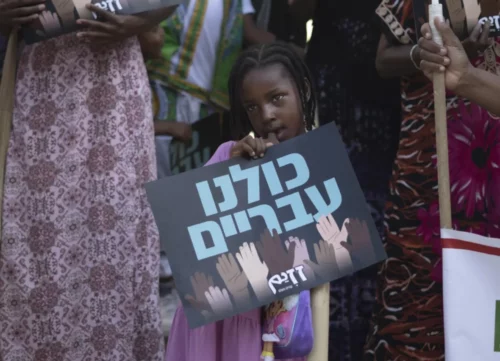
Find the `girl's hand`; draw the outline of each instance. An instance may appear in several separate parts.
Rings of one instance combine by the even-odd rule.
[[[37,19],[42,11],[45,10],[45,0],[4,0],[2,3],[0,0],[0,22],[1,26],[10,27],[28,24]]]
[[[249,157],[253,159],[256,159],[260,157],[263,157],[267,149],[274,144],[271,141],[260,138],[253,138],[252,136],[248,135],[233,146],[230,153],[231,158],[240,157]]]
[[[87,8],[88,9],[102,19],[98,21],[97,20],[79,19],[77,23],[88,28],[79,32],[77,35],[86,41],[91,43],[104,45],[124,40],[130,37],[144,32],[150,30],[149,22],[146,19],[136,15],[118,15],[108,11],[104,10],[97,6],[88,3]]]
[[[419,39],[419,44],[421,61],[420,66],[425,75],[431,80],[433,79],[433,74],[445,72],[445,84],[448,89],[454,91],[460,86],[462,80],[472,67],[463,45],[447,23],[440,21],[436,19],[435,24],[443,39],[444,47],[440,46],[433,41],[430,27],[428,23],[423,25],[421,31],[423,37]]]

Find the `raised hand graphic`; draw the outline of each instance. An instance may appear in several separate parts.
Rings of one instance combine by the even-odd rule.
[[[342,274],[349,274],[353,272],[353,265],[349,251],[345,248],[344,244],[348,238],[347,226],[351,220],[347,219],[345,220],[341,231],[331,213],[326,217],[321,217],[317,224],[317,229],[324,240],[333,246],[337,260],[338,265]]]
[[[289,240],[285,241],[285,245],[288,251],[293,242],[295,245],[295,251],[293,267],[296,267],[301,265],[304,266],[303,272],[309,281],[314,280],[314,273],[310,267],[305,263],[305,260],[310,260],[309,252],[305,240],[301,240],[297,237],[289,237]]]
[[[219,316],[223,316],[229,312],[233,311],[233,305],[227,290],[225,288],[221,290],[219,287],[211,287],[205,292],[205,296],[212,309],[215,314]]]
[[[290,244],[290,248],[286,250],[276,231],[273,231],[273,237],[267,229],[261,236],[261,241],[256,244],[258,250],[260,255],[269,268],[270,276],[293,269],[296,243]]]
[[[190,277],[191,282],[194,292],[195,296],[188,294],[184,297],[192,306],[194,308],[201,312],[205,317],[210,313],[211,309],[210,305],[206,297],[205,292],[209,290],[209,288],[214,286],[212,277],[207,277],[204,273],[198,272]]]
[[[266,263],[262,261],[257,251],[254,243],[248,243],[246,242],[239,248],[239,252],[235,255],[252,288],[259,300],[264,301],[266,300],[268,296],[272,294],[268,284],[269,269]]]
[[[346,227],[346,225],[349,221],[349,219],[345,219],[342,229],[339,228],[332,214],[330,214],[326,217],[324,216],[319,219],[316,226],[319,233],[322,239],[327,242],[333,245],[335,249],[340,248],[341,246],[341,242],[345,242],[347,240],[348,234]]]
[[[314,249],[317,263],[309,260],[305,262],[318,276],[326,281],[337,278],[341,276],[337,263],[337,260],[334,247],[328,242],[321,240],[316,244],[314,244]]]
[[[245,273],[240,268],[236,260],[232,254],[224,254],[218,258],[218,261],[216,265],[217,270],[224,282],[227,288],[237,304],[240,305],[249,301],[249,295],[248,286],[249,282]]]
[[[343,247],[347,249],[352,259],[361,267],[366,266],[375,262],[376,256],[370,234],[366,221],[364,221],[357,219],[351,219],[349,223],[346,226],[350,240],[350,243],[346,241],[341,243]]]
[[[37,35],[44,37],[52,36],[58,33],[62,29],[61,24],[58,17],[56,13],[52,13],[51,11],[44,11],[40,14],[39,19],[44,30],[37,30]]]

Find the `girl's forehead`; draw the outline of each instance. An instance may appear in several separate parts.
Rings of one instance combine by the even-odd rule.
[[[287,70],[283,65],[278,63],[279,64],[273,64],[266,66],[253,69],[248,72],[245,76],[243,80],[243,89],[248,90],[251,88],[260,87],[283,86],[293,86],[293,83],[291,82],[292,78]]]

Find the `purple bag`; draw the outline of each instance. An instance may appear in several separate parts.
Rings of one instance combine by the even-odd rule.
[[[297,295],[289,296],[280,301],[276,301],[265,307],[263,327],[263,342],[274,342],[274,354],[276,359],[284,359],[308,356],[312,349],[314,340],[311,309],[310,302],[310,291],[304,291]]]

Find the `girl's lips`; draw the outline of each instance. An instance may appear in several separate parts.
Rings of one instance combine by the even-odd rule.
[[[284,141],[285,140],[286,132],[286,128],[280,128],[275,132],[276,136],[280,142]]]

